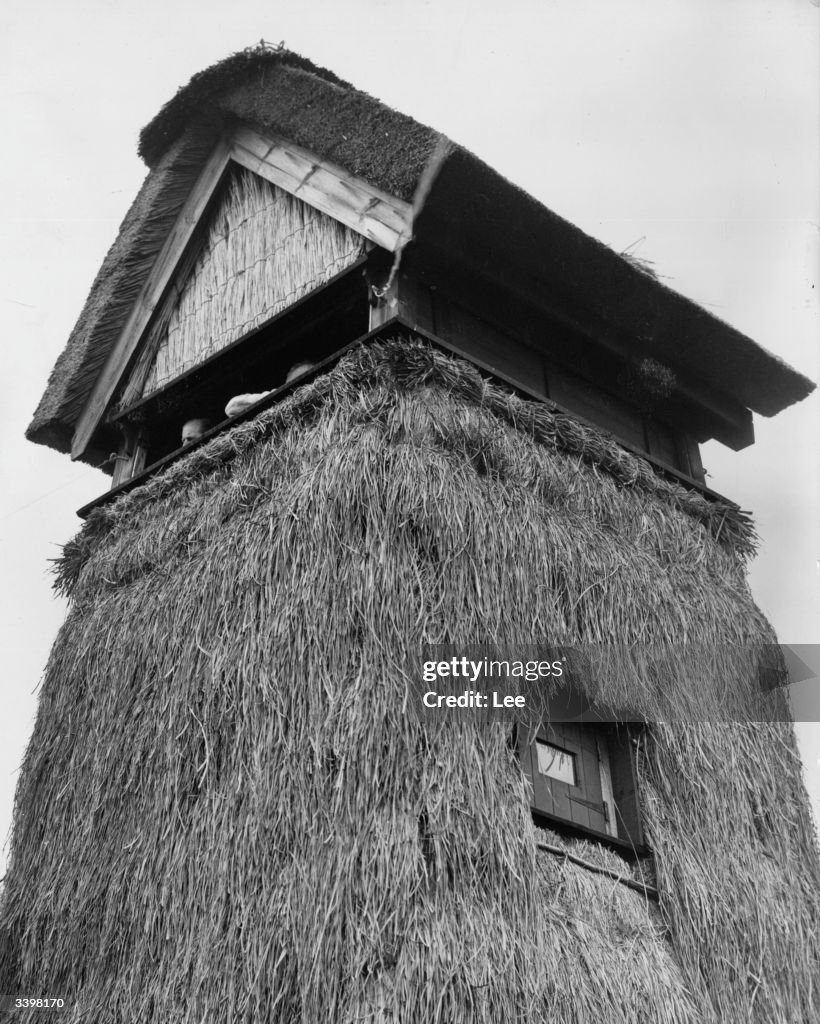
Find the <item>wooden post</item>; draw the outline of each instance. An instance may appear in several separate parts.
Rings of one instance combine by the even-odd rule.
[[[135,431],[130,423],[120,423],[121,441],[117,454],[114,456],[115,460],[112,478],[112,488],[116,487],[128,479],[135,441]]]
[[[393,317],[401,316],[408,325],[432,332],[435,326],[433,309],[432,292],[414,275],[400,272],[392,267],[384,268],[378,260],[374,260],[365,272],[369,287],[370,309],[369,330],[376,329]]]
[[[365,272],[365,276],[369,291],[368,297],[370,305],[369,328],[372,331],[399,314],[399,274],[391,267],[383,266],[383,256],[381,252],[377,258],[372,258]]]
[[[131,479],[145,468],[148,455],[148,432],[144,424],[137,424],[130,422],[121,422],[122,439],[119,450],[115,458],[115,464],[112,479],[112,489]]]
[[[136,441],[129,471],[129,479],[133,478],[143,471],[146,465],[148,456],[148,443],[149,439],[147,430],[144,425],[141,425],[137,433]]]

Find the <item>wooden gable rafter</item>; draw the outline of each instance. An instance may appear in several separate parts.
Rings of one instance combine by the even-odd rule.
[[[286,140],[264,135],[246,126],[239,126],[214,149],[182,208],[104,365],[76,425],[72,442],[71,457],[76,460],[85,453],[158,308],[172,285],[200,224],[230,164],[238,164],[352,229],[382,248],[394,252],[404,246],[412,234],[412,208],[410,204],[385,193],[336,165]]]

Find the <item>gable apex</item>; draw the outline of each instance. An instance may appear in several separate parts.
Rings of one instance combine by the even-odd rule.
[[[405,244],[412,234],[412,210],[409,204],[388,194],[287,140],[272,138],[246,126],[237,126],[231,135],[221,140],[195,183],[150,272],[142,290],[94,385],[88,400],[79,417],[71,445],[72,458],[82,458],[148,328],[163,303],[207,215],[217,193],[232,167],[242,168],[374,244],[393,252]],[[134,381],[126,385],[126,392],[134,399]],[[152,377],[148,366],[142,366],[140,372]],[[147,383],[143,376],[139,387]]]

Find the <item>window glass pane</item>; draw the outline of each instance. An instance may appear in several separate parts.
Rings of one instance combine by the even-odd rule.
[[[539,773],[572,786],[576,786],[575,755],[551,744],[538,741],[536,743],[538,766]]]

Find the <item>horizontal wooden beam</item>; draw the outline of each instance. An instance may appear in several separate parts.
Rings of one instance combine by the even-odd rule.
[[[183,206],[156,260],[123,328],[106,361],[76,426],[72,442],[71,454],[72,460],[81,457],[90,444],[93,434],[103,417],[114,392],[154,313],[221,179],[230,159],[230,147],[221,141],[212,153]]]
[[[376,244],[392,252],[402,247],[412,236],[412,208],[409,203],[391,196],[334,164],[286,140],[262,134],[246,126],[239,126],[233,133],[231,156],[236,162],[357,232]]]

